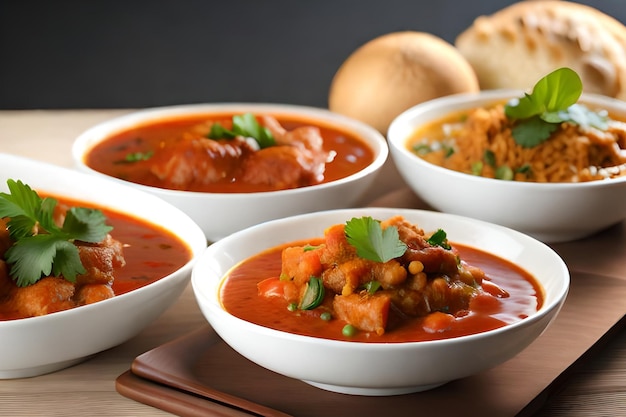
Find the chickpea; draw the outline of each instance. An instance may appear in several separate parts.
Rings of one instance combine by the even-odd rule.
[[[411,261],[408,266],[408,270],[410,274],[415,275],[423,271],[424,267],[423,263],[420,261]]]

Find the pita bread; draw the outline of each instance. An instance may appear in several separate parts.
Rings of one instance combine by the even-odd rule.
[[[514,88],[528,90],[542,77],[555,69],[566,66],[576,71],[582,79],[585,91],[626,100],[626,27],[617,20],[592,7],[572,2],[547,0],[543,1],[524,1],[514,4],[491,15],[478,17],[471,26],[457,37],[454,45],[476,71],[481,89]]]

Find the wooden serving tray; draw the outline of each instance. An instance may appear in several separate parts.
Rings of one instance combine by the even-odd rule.
[[[221,340],[208,325],[188,335],[156,348],[137,357],[128,371],[118,377],[115,387],[121,395],[182,416],[334,416],[357,415],[361,416],[428,415],[500,416],[531,415],[565,382],[573,368],[588,358],[616,333],[625,329],[626,278],[622,272],[626,257],[626,225],[622,224],[582,241],[553,245],[570,267],[571,285],[568,297],[560,313],[544,334],[516,357],[486,372],[456,381],[426,392],[398,396],[380,397],[355,396],[328,392],[280,375],[260,367],[239,355]],[[413,193],[402,191],[375,202],[372,206],[421,207]]]

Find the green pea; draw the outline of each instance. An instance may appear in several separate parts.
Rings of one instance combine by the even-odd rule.
[[[357,333],[357,329],[352,325],[350,324],[348,324],[344,326],[342,330],[342,334],[347,337],[351,337],[355,335]]]
[[[330,321],[332,318],[332,314],[329,312],[323,312],[322,314],[321,312],[320,318],[325,321]]]

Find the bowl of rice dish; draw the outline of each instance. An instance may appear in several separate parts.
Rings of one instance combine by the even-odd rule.
[[[557,111],[541,103],[535,92],[547,87],[538,83],[532,93],[515,90],[487,90],[477,93],[453,95],[425,102],[406,110],[391,123],[388,133],[390,153],[402,177],[416,194],[434,209],[479,219],[513,228],[546,242],[558,242],[579,239],[621,222],[626,216],[626,103],[609,97],[583,93],[573,98],[577,101]]]

